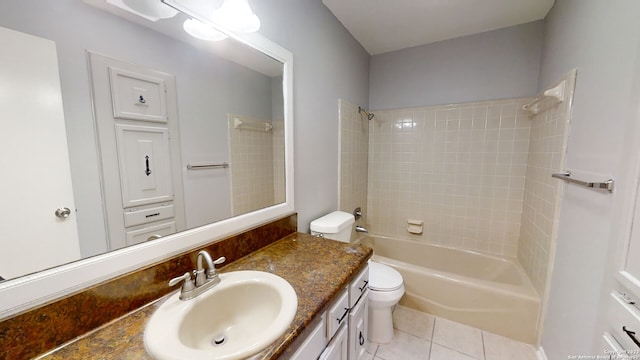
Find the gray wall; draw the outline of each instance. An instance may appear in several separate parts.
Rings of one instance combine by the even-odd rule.
[[[551,85],[572,68],[577,68],[577,82],[575,91],[566,163],[567,168],[579,175],[602,179],[612,177],[618,180],[613,195],[573,186],[566,186],[562,204],[555,258],[547,309],[544,321],[542,345],[549,359],[565,359],[570,355],[603,355],[598,346],[602,332],[599,316],[603,316],[605,294],[611,291],[614,272],[619,265],[619,261],[607,262],[620,246],[620,239],[613,235],[622,225],[615,215],[620,213],[623,199],[630,198],[632,193],[630,184],[624,181],[629,164],[629,156],[637,162],[637,155],[627,154],[623,149],[626,129],[636,120],[635,109],[638,103],[637,80],[637,59],[640,36],[640,2],[633,0],[604,1],[598,0],[558,0],[546,19],[544,45],[539,84],[541,89]]]
[[[373,56],[371,60],[369,105],[372,110],[433,105],[531,96],[536,93],[544,26],[542,21],[530,23],[479,34],[458,38]]]
[[[338,209],[337,191],[338,183],[338,99],[342,98],[367,108],[368,90],[369,55],[319,0],[272,0],[268,1],[252,1],[251,5],[263,24],[260,33],[294,53],[294,95],[295,197],[299,230],[308,232],[310,220]]]

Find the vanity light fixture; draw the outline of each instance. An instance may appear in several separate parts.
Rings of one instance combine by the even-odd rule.
[[[190,35],[196,38],[207,41],[220,41],[226,39],[228,36],[219,31],[212,27],[198,20],[194,19],[187,19],[183,25],[184,30]]]
[[[213,12],[212,16],[212,20],[216,23],[232,31],[241,32],[256,32],[260,27],[260,20],[253,12],[247,0],[225,0],[220,8]]]
[[[106,0],[106,2],[119,8],[144,18],[150,21],[155,22],[161,19],[171,18],[178,14],[178,11],[164,4],[159,0]]]

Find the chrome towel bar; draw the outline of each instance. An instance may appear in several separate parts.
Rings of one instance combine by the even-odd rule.
[[[597,189],[604,189],[609,192],[613,192],[614,184],[613,178],[603,182],[590,182],[576,179],[571,177],[571,172],[567,171],[563,173],[552,174],[552,177],[583,186],[585,187]]]
[[[226,168],[230,167],[228,163],[224,162],[225,163],[213,164],[207,164],[197,165],[187,164],[187,169],[190,170],[200,170],[209,169],[222,168]]]

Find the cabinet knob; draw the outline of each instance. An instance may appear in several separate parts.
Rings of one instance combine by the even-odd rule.
[[[150,236],[149,237],[147,240],[148,241],[160,239],[163,236],[158,234],[154,234]]]

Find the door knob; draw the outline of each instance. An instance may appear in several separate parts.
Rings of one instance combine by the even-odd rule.
[[[71,211],[70,209],[65,207],[62,207],[55,210],[55,216],[62,219],[65,219],[69,217],[71,213]]]

